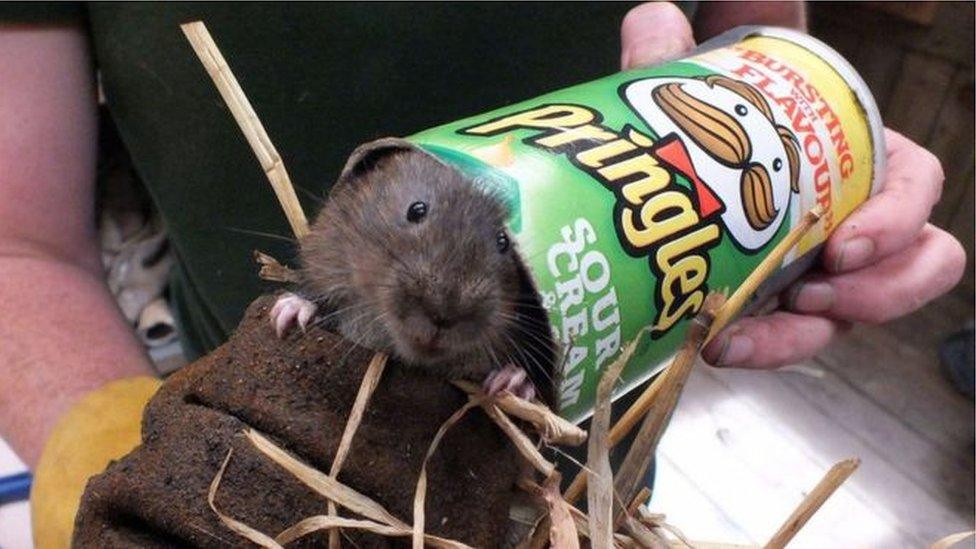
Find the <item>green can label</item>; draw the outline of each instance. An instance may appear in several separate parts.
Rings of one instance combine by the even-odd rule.
[[[549,316],[554,336],[562,346],[560,408],[566,418],[580,420],[591,414],[599,374],[644,327],[651,330],[623,372],[619,395],[652,376],[680,346],[689,320],[697,313],[710,289],[735,289],[808,209],[819,203],[829,212],[823,228],[805,239],[787,263],[818,247],[832,227],[870,194],[876,171],[876,131],[846,79],[797,40],[754,35],[741,42],[658,67],[625,72],[415,134],[407,139],[500,194],[510,207],[509,225]]]

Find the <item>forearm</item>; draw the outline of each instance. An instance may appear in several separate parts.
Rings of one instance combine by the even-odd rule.
[[[775,1],[771,2],[757,1],[731,2],[719,1],[700,2],[693,26],[696,40],[700,42],[737,26],[746,25],[767,25],[785,27],[806,31],[806,11],[804,2],[787,2]]]
[[[12,253],[0,253],[0,378],[4,381],[0,397],[0,433],[29,466],[36,464],[45,440],[61,415],[83,394],[111,380],[134,375],[153,375],[153,370],[140,344],[123,318],[105,284],[97,273],[54,257],[17,251]]]
[[[104,283],[94,222],[94,182],[97,133],[95,87],[85,30],[79,26],[0,26],[0,161],[0,389],[0,433],[30,466],[35,464],[46,439],[60,416],[84,393],[107,382],[125,376],[151,373],[149,363]]]

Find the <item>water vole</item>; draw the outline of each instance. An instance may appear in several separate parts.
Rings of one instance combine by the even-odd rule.
[[[553,370],[554,350],[545,319],[504,223],[507,213],[499,198],[461,173],[422,152],[393,139],[391,147],[364,147],[355,152],[307,236],[300,241],[302,286],[298,294],[282,295],[271,314],[280,334],[296,323],[303,326],[312,321],[331,322],[349,341],[396,356],[407,364],[431,369],[446,377],[483,381],[489,394],[506,389],[527,398],[538,394],[552,404],[554,393]]]

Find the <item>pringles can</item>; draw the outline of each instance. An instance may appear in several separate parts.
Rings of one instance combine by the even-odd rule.
[[[615,397],[626,393],[660,371],[680,346],[689,324],[710,290],[734,290],[807,211],[820,204],[826,212],[819,225],[800,242],[762,292],[775,293],[808,268],[828,234],[879,187],[884,170],[883,128],[878,109],[865,83],[839,54],[811,36],[779,28],[744,26],[700,46],[688,57],[657,66],[627,71],[417,133],[406,140],[489,188],[506,202],[511,213],[508,226],[549,321],[560,354],[556,361],[560,414],[577,422],[591,414],[600,374],[639,333],[650,328],[623,373]]]

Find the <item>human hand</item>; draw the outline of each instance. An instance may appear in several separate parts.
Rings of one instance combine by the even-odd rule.
[[[715,365],[760,368],[774,368],[811,357],[828,344],[834,335],[854,322],[881,323],[908,314],[951,289],[960,279],[965,266],[965,253],[960,243],[951,235],[926,221],[941,193],[944,176],[938,159],[928,151],[893,130],[886,130],[888,164],[881,191],[863,204],[838,226],[828,239],[821,257],[820,269],[803,277],[781,295],[783,310],[767,315],[741,319],[717,336],[703,351],[705,360]]]
[[[781,295],[782,309],[767,315],[740,319],[717,336],[703,351],[703,358],[715,365],[772,369],[811,357],[825,347],[835,335],[855,322],[880,323],[912,312],[952,288],[962,276],[966,255],[959,241],[927,221],[934,204],[939,200],[944,176],[939,161],[933,154],[896,132],[886,130],[887,168],[881,191],[859,207],[829,237],[824,248],[819,269],[802,278]],[[622,25],[622,68],[627,69],[680,57],[695,45],[691,27],[681,11],[669,3],[657,3],[641,5],[627,14]]]

